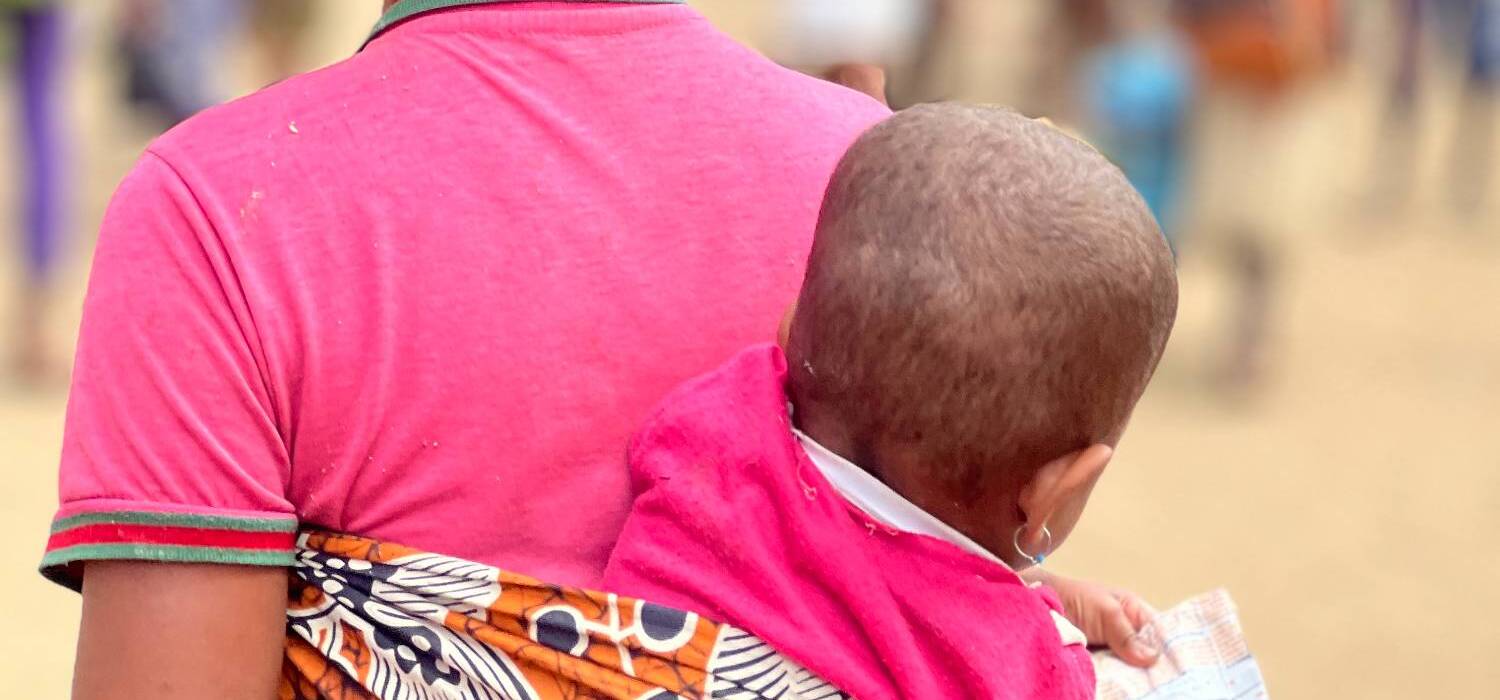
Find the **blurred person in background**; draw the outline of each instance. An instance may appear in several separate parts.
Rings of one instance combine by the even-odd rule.
[[[131,103],[149,113],[165,127],[173,125],[222,100],[226,92],[220,82],[224,69],[226,44],[239,28],[244,14],[243,0],[126,0],[122,6],[119,41],[127,71],[127,97]]]
[[[941,83],[938,64],[944,40],[955,14],[954,0],[869,0],[853,5],[842,0],[782,0],[777,7],[778,25],[783,28],[772,51],[779,61],[900,106],[933,99]]]
[[[1129,12],[1114,4],[1099,31],[1099,48],[1089,53],[1082,68],[1083,91],[1090,132],[1096,144],[1121,168],[1146,201],[1175,250],[1178,245],[1176,221],[1186,168],[1189,124],[1194,97],[1193,55],[1169,20],[1167,2],[1132,2]]]
[[[950,41],[958,15],[957,0],[925,0],[920,22],[917,27],[914,49],[909,61],[896,67],[893,99],[898,106],[905,107],[925,102],[951,98],[947,93],[962,81],[962,76],[944,76],[943,49]],[[945,64],[955,70],[962,67],[963,63]]]
[[[313,4],[307,0],[249,0],[252,13],[250,26],[267,72],[273,81],[282,79],[297,72],[304,41],[313,19]]]
[[[1375,149],[1376,161],[1370,169],[1372,179],[1367,210],[1372,218],[1380,218],[1405,205],[1413,188],[1417,146],[1419,119],[1418,103],[1424,74],[1422,57],[1425,18],[1430,12],[1430,0],[1391,0],[1389,5],[1393,36],[1389,46],[1392,62],[1382,118]]]
[[[1032,77],[1026,98],[1036,112],[1065,123],[1088,118],[1086,105],[1087,89],[1079,89],[1084,64],[1107,43],[1116,38],[1115,15],[1124,10],[1112,7],[1112,0],[1059,0],[1047,3],[1041,30],[1045,40],[1040,43],[1041,56]]]
[[[21,184],[21,216],[3,224],[17,227],[22,266],[14,328],[7,333],[13,345],[4,349],[10,353],[10,369],[19,382],[30,385],[46,379],[54,370],[44,333],[46,309],[64,227],[65,182],[62,173],[66,124],[62,102],[65,19],[64,9],[51,0],[0,0],[0,20],[14,37],[11,59],[19,92],[19,148],[15,149]]]
[[[1435,68],[1460,75],[1458,116],[1449,158],[1450,179],[1447,202],[1462,214],[1472,216],[1480,211],[1490,184],[1492,152],[1494,147],[1496,86],[1500,76],[1500,19],[1500,3],[1495,0],[1392,0],[1388,6],[1391,30],[1389,75],[1368,196],[1368,210],[1373,217],[1383,216],[1408,204],[1415,186],[1422,128],[1427,124],[1422,103]]]
[[[1174,0],[1174,13],[1190,40],[1198,67],[1202,95],[1199,122],[1204,128],[1202,170],[1194,180],[1198,185],[1196,226],[1222,246],[1235,282],[1225,356],[1214,373],[1221,387],[1236,395],[1255,388],[1266,372],[1270,318],[1275,271],[1272,247],[1274,223],[1258,194],[1277,178],[1279,114],[1293,87],[1328,63],[1339,10],[1335,0]]]
[[[1463,87],[1461,92],[1460,117],[1452,147],[1452,200],[1459,212],[1478,220],[1494,178],[1494,156],[1497,125],[1497,104],[1500,100],[1500,0],[1464,0],[1465,5],[1458,30],[1463,36]]]

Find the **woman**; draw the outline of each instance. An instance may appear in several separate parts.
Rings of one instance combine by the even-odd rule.
[[[103,223],[85,307],[62,455],[60,509],[44,566],[51,577],[83,589],[85,606],[74,689],[78,697],[271,697],[283,648],[286,579],[296,527],[313,525],[504,567],[559,584],[595,585],[629,503],[621,446],[645,412],[667,389],[751,341],[771,338],[781,308],[795,294],[820,192],[842,148],[887,111],[867,97],[777,68],[722,35],[681,3],[489,3],[409,13],[398,3],[364,49],[346,61],[196,115],[154,142],[115,195]]]
[[[736,348],[772,336],[780,310],[796,293],[821,193],[836,160],[857,134],[889,113],[869,97],[780,69],[722,35],[692,10],[675,2],[510,3],[449,1],[389,5],[377,31],[359,55],[192,118],[154,143],[116,194],[103,224],[86,304],[62,457],[60,508],[44,563],[44,573],[84,593],[74,693],[77,698],[267,698],[276,694],[287,626],[287,568],[297,562],[296,529],[319,528],[520,572],[558,587],[596,587],[629,503],[621,447],[647,410],[671,386],[718,363]]]

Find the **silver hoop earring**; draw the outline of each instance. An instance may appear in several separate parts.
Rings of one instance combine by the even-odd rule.
[[[1027,552],[1020,542],[1021,535],[1027,526],[1023,525],[1017,527],[1013,534],[1013,546],[1019,555],[1034,566],[1041,566],[1052,549],[1052,537],[1050,532],[1044,524],[1041,528],[1044,542],[1041,551],[1034,555]]]

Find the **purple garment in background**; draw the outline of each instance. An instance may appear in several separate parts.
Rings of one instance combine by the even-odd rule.
[[[54,266],[62,228],[62,161],[64,157],[61,82],[65,17],[62,9],[56,5],[44,3],[31,7],[8,10],[2,17],[14,27],[17,37],[15,63],[21,95],[20,125],[22,181],[23,242],[25,270],[32,282],[44,282]]]

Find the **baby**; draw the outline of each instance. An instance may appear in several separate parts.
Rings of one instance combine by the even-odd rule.
[[[1089,698],[1094,692],[1093,671],[1080,632],[1065,620],[1056,595],[1017,576],[1066,542],[1160,358],[1175,317],[1177,290],[1172,256],[1148,208],[1119,171],[1089,146],[1042,123],[997,108],[937,104],[901,112],[859,138],[839,165],[826,194],[804,285],[779,347],[752,347],[717,370],[675,390],[634,438],[629,456],[637,499],[606,574],[605,589],[690,610],[746,630],[805,669],[856,698]]]

